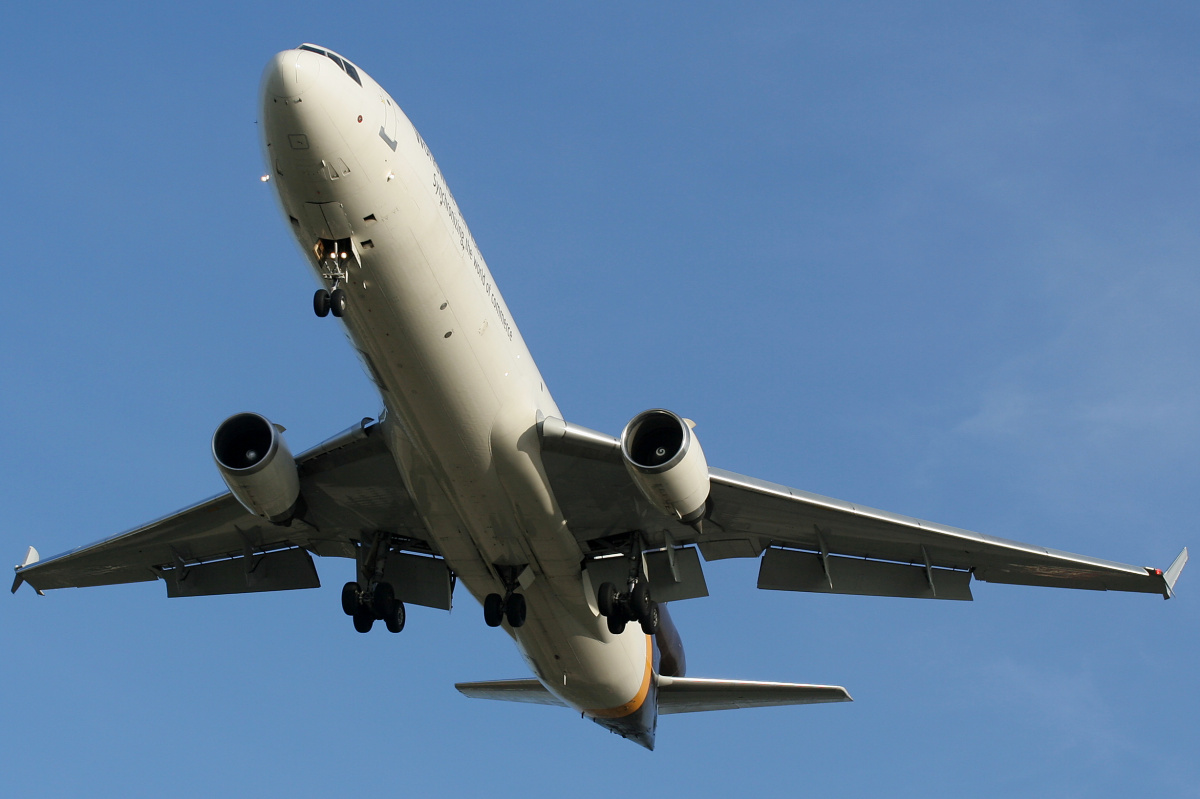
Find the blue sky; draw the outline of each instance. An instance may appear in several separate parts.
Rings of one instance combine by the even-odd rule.
[[[6,37],[3,211],[11,276],[2,334],[3,549],[15,563],[32,543],[46,556],[133,526],[222,489],[206,448],[213,428],[230,413],[253,409],[284,425],[297,452],[380,408],[339,328],[310,312],[313,282],[264,184],[255,122],[258,75],[272,53],[308,40],[342,51],[391,91],[430,144],[560,407],[571,421],[614,433],[639,410],[664,405],[696,420],[710,464],[822,493],[989,533],[1124,562],[1164,567],[1194,536],[1200,444],[1200,233],[1200,12],[1187,3],[888,4],[444,4],[303,3],[8,5],[0,14]],[[1197,750],[1200,577],[1186,570],[1176,599],[975,584],[973,604],[757,592],[754,562],[715,562],[706,571],[712,597],[674,605],[692,675],[844,684],[855,704],[666,717],[653,755],[561,710],[467,701],[452,682],[526,675],[518,654],[463,591],[452,614],[413,608],[403,635],[356,635],[337,605],[349,562],[320,562],[323,590],[170,601],[156,584],[12,596],[0,609],[0,770],[6,795],[155,796],[389,794],[655,795],[1012,796],[1194,795],[1200,780]]]

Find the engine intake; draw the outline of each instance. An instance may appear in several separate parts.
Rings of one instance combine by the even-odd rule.
[[[274,425],[261,415],[253,413],[240,413],[226,419],[215,431],[212,441],[213,457],[224,481],[237,500],[250,512],[274,523],[284,523],[294,518],[300,498],[299,475],[296,463],[282,435],[282,429]]]
[[[621,436],[621,451],[627,470],[638,487],[650,502],[667,514],[689,524],[696,522],[703,516],[710,486],[706,459],[689,423],[674,413],[663,409],[652,409],[637,415],[626,426]]]

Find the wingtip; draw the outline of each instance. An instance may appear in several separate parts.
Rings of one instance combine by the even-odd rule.
[[[1185,546],[1179,554],[1168,568],[1162,575],[1164,583],[1164,598],[1168,599],[1174,596],[1174,589],[1177,581],[1188,561],[1188,551]]]
[[[25,580],[21,570],[39,561],[40,557],[38,551],[30,545],[25,556],[20,564],[13,567],[17,573],[14,580],[11,591],[14,594]],[[39,595],[42,592],[38,591]]]

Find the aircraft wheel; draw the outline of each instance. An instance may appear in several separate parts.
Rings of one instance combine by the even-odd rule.
[[[624,630],[626,626],[626,621],[622,616],[615,614],[607,617],[607,625],[610,633],[614,635],[620,635]]]
[[[648,587],[645,582],[639,581],[634,587],[630,594],[629,600],[630,620],[635,620],[640,621],[646,618],[649,614],[652,603]]]
[[[331,297],[329,292],[324,289],[318,289],[314,295],[313,303],[315,314],[319,317],[324,317],[328,315],[331,307]]]
[[[522,627],[526,619],[526,601],[524,595],[513,593],[508,599],[505,610],[506,617],[511,627],[516,628]]]
[[[388,631],[392,633],[398,633],[402,631],[405,625],[406,617],[405,605],[402,602],[392,599],[393,606],[391,610],[384,620]]]
[[[376,620],[385,620],[391,613],[396,602],[393,589],[390,583],[382,582],[376,585],[372,598],[372,607]]]
[[[504,614],[504,602],[502,597],[498,593],[493,593],[485,596],[484,607],[484,611],[485,623],[490,627],[498,627],[503,620]]]
[[[339,318],[343,316],[347,305],[347,298],[344,290],[340,289],[335,289],[330,296],[330,309],[333,315]]]
[[[364,604],[359,606],[356,610],[353,616],[353,623],[356,630],[360,633],[368,633],[372,628],[375,618],[374,610],[369,606]]]
[[[348,582],[343,587],[341,595],[341,605],[345,614],[349,616],[353,616],[359,605],[359,592],[357,582]]]
[[[610,582],[605,582],[599,587],[597,597],[597,604],[600,615],[607,617],[611,615],[617,602],[617,591],[615,586]]]
[[[660,612],[657,602],[651,602],[649,612],[641,619],[640,624],[642,631],[647,635],[653,635],[657,634],[660,624]]]

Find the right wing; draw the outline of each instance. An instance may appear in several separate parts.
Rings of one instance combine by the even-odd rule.
[[[631,537],[640,539],[646,557],[652,591],[663,600],[707,594],[692,545],[709,561],[734,557],[761,558],[758,587],[767,589],[884,596],[971,599],[969,583],[973,579],[1001,583],[1154,593],[1169,597],[1187,559],[1186,548],[1166,571],[1130,565],[1040,547],[870,508],[714,468],[709,469],[710,491],[705,517],[695,528],[666,515],[646,501],[626,471],[617,438],[549,417],[540,424],[544,465],[569,527],[591,557],[595,586],[602,580],[619,582],[627,569],[622,559],[603,556],[628,550]]]
[[[34,550],[17,570],[13,591],[26,581],[39,592],[50,589],[129,583],[164,579],[170,597],[319,587],[319,582],[309,553],[356,559],[358,544],[383,532],[390,535],[393,546],[428,555],[436,554],[376,424],[366,420],[296,457],[306,511],[288,525],[276,525],[250,513],[228,492],[129,531],[39,562]],[[388,558],[389,569],[394,561],[404,567],[401,555]]]

